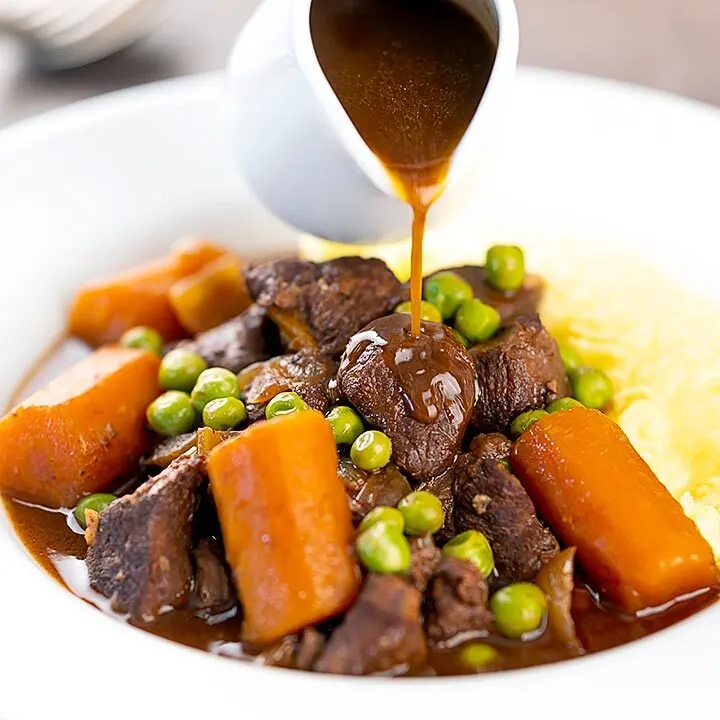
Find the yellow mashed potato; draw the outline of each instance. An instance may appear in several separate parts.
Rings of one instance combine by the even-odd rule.
[[[678,286],[660,272],[631,256],[597,245],[561,239],[552,242],[523,240],[528,269],[545,277],[547,286],[541,311],[543,321],[558,340],[568,342],[579,351],[586,363],[603,369],[612,378],[616,391],[610,415],[620,424],[636,448],[711,543],[717,560],[720,564],[720,362],[720,311]],[[301,242],[301,254],[315,261],[349,254],[382,257],[403,280],[409,275],[409,243],[405,241],[383,246],[357,246],[337,245],[306,237]],[[468,244],[446,236],[426,238],[425,272],[462,263],[482,264],[487,244],[481,242],[468,251]]]

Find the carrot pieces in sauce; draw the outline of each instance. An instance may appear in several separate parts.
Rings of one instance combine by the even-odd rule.
[[[244,279],[241,262],[232,255],[228,254],[210,263],[197,272],[173,284],[168,293],[172,307],[178,319],[186,331],[192,335],[209,330],[237,316],[251,305],[252,301]]]
[[[267,643],[346,610],[357,593],[360,580],[359,571],[350,551],[353,529],[345,490],[337,474],[337,452],[332,430],[321,413],[307,410],[256,423],[235,438],[228,440],[210,452],[208,465],[211,487],[221,524],[226,556],[242,601],[245,618],[244,637],[248,642]]]
[[[201,240],[191,240],[178,245],[170,255],[121,274],[87,285],[77,293],[70,311],[69,329],[72,334],[95,346],[118,341],[124,332],[135,326],[148,326],[158,331],[165,340],[180,339],[187,334],[176,317],[168,295],[171,288],[176,282],[199,271],[209,263],[226,254],[223,249]]]
[[[520,436],[511,453],[512,466],[541,513],[566,545],[577,547],[578,560],[600,591],[626,611],[633,613],[663,605],[685,595],[717,585],[718,576],[712,550],[697,528],[635,450],[619,426],[600,412],[582,407],[545,416]]]
[[[145,414],[147,406],[158,394],[157,378],[159,359],[154,353],[143,350],[107,347],[88,356],[8,413],[0,422],[0,490],[14,497],[53,507],[72,506],[84,495],[103,490],[119,478],[134,471],[147,445]]]

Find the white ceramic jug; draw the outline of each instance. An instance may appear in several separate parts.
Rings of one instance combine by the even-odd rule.
[[[232,97],[234,141],[242,172],[262,202],[280,218],[301,231],[339,242],[382,242],[407,236],[410,226],[410,209],[398,197],[385,169],[359,135],[325,77],[315,53],[310,30],[310,0],[265,0],[245,27],[233,51],[228,71]],[[428,227],[436,226],[470,200],[462,194],[462,175],[475,167],[491,167],[491,157],[516,68],[518,48],[518,22],[513,0],[454,0],[480,21],[497,43],[497,55],[487,88],[471,123],[453,156],[445,193],[429,212]]]

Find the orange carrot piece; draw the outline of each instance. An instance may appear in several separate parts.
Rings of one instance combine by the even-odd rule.
[[[210,263],[197,272],[173,284],[169,292],[170,301],[176,316],[186,331],[192,335],[214,328],[240,314],[253,303],[248,291],[242,270],[242,263],[233,255],[226,255]]]
[[[125,331],[135,326],[142,325],[154,328],[168,341],[188,336],[175,315],[168,296],[171,286],[179,280],[198,271],[210,262],[225,254],[224,250],[202,240],[190,240],[178,245],[169,256],[141,266],[122,274],[87,285],[77,293],[70,311],[69,329],[72,334],[95,346],[118,341]]]
[[[71,507],[84,495],[106,489],[111,483],[133,471],[147,446],[145,414],[147,406],[158,394],[157,377],[159,358],[152,353],[140,350],[107,347],[95,352],[62,374],[0,419],[0,490],[14,497],[53,507]]]
[[[330,426],[320,412],[310,410],[255,423],[236,438],[228,440],[211,451],[208,461],[211,489],[217,506],[226,554],[244,609],[244,637],[248,642],[267,643],[346,610],[357,593],[360,579],[358,569],[349,549],[353,532],[347,497],[337,474],[337,452]]]
[[[627,611],[635,613],[647,608],[658,607],[682,596],[717,585],[718,575],[711,548],[694,524],[636,451],[618,425],[600,412],[582,407],[545,416],[520,436],[511,453],[511,465],[542,514],[565,544],[576,546],[578,559],[603,594]]]

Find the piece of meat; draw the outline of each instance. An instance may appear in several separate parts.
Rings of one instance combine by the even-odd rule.
[[[158,438],[158,442],[147,458],[143,460],[142,467],[151,472],[158,468],[165,468],[181,455],[197,453],[200,457],[206,457],[210,450],[222,442],[237,435],[237,431],[216,431],[206,427],[202,427],[198,430],[171,438]]]
[[[294,668],[302,670],[311,670],[325,649],[327,642],[325,636],[314,628],[310,627],[305,629],[300,637],[296,647],[293,660]]]
[[[289,634],[258,653],[256,662],[268,666],[306,670],[311,670],[325,648],[327,641],[324,635],[314,628],[309,626],[299,634]],[[252,646],[246,646],[245,651],[252,650]]]
[[[472,359],[450,329],[443,324],[424,322],[419,337],[410,335],[410,315],[397,313],[372,322],[352,338],[342,359],[338,375],[338,385],[341,392],[358,410],[369,423],[385,432],[392,439],[394,461],[401,470],[420,481],[436,476],[449,467],[460,448],[475,402],[476,381]]]
[[[543,292],[543,283],[539,276],[527,274],[522,287],[515,291],[505,291],[497,290],[486,282],[485,268],[481,266],[460,266],[445,269],[441,272],[453,272],[457,274],[470,284],[473,290],[473,295],[484,303],[495,308],[500,316],[502,327],[507,326],[520,316],[537,313]]]
[[[204,538],[192,552],[195,569],[195,573],[193,607],[203,616],[211,616],[219,614],[228,610],[236,604],[236,594],[228,571],[222,557],[222,552],[217,541]]]
[[[245,281],[250,294],[254,301],[264,306],[276,305],[280,307],[290,307],[297,304],[297,298],[303,293],[303,288],[316,282],[320,276],[319,264],[294,258],[279,258],[281,259],[249,264],[245,269]]]
[[[189,432],[170,438],[159,438],[152,451],[144,461],[144,465],[163,468],[166,467],[183,454],[197,447],[197,431]]]
[[[392,462],[380,469],[372,472],[360,469],[348,459],[340,458],[338,464],[338,474],[345,486],[349,499],[354,522],[359,523],[374,507],[383,506],[395,507],[401,500],[413,490],[406,478]]]
[[[509,581],[532,581],[542,566],[558,552],[559,547],[554,535],[538,520],[533,503],[518,479],[496,461],[481,460],[468,453],[459,458],[454,468],[454,492],[455,498],[454,519],[456,531],[478,530],[486,536],[493,551],[496,569],[502,578]]]
[[[443,543],[450,539],[455,535],[454,518],[454,505],[455,499],[453,493],[454,475],[452,466],[443,473],[420,484],[416,489],[431,493],[440,499],[443,508],[444,518],[443,524],[439,531],[435,533],[435,537],[438,542]]]
[[[309,406],[325,414],[329,410],[331,403],[328,393],[328,385],[330,380],[335,377],[338,365],[335,361],[312,348],[305,348],[294,354],[276,357],[259,364],[248,366],[239,376],[241,395],[246,405],[250,420],[255,421],[264,418],[265,406],[275,395],[285,391],[293,391],[299,394]]]
[[[543,408],[554,399],[572,394],[557,344],[541,323],[537,316],[522,316],[492,341],[474,347],[471,351],[477,371],[478,393],[473,416],[473,425],[481,432],[506,432],[515,417],[524,411]]]
[[[221,367],[237,373],[253,363],[265,360],[279,352],[279,340],[277,336],[277,329],[269,319],[266,309],[255,303],[239,316],[206,332],[199,334],[192,340],[179,343],[175,346],[198,353],[212,367]]]
[[[390,312],[401,300],[402,286],[382,260],[345,257],[318,264],[289,259],[272,261],[249,267],[246,271],[246,281],[251,295],[261,305],[281,312],[272,316],[280,324],[285,336],[298,339],[289,348],[297,350],[312,338],[320,351],[333,357],[341,355],[350,337],[369,322]]]
[[[486,434],[481,434],[472,439],[469,450],[469,452],[479,459],[484,460],[507,461],[509,457],[512,446],[511,440],[501,433],[490,433]]]
[[[436,546],[431,535],[427,535],[420,537],[415,537],[410,539],[410,545],[412,554],[409,575],[410,580],[420,593],[424,593],[432,576],[434,575],[440,563],[442,555],[440,550]]]
[[[294,668],[294,657],[298,643],[298,636],[295,634],[290,634],[266,647],[255,656],[255,662],[268,666],[275,667],[290,668]],[[246,643],[242,649],[250,655],[255,655],[254,648]]]
[[[487,608],[488,594],[487,584],[474,565],[467,561],[452,557],[444,557],[441,561],[437,572],[431,581],[428,591],[425,613],[425,626],[428,639],[434,643],[452,646],[454,638],[459,641],[468,639],[468,634],[485,634],[492,628],[493,620],[492,615]]]
[[[350,609],[341,625],[333,632],[327,646],[314,667],[318,671],[337,674],[362,675],[399,671],[419,665],[426,658],[426,645],[421,622],[421,595],[416,588],[397,576],[370,574],[355,604]]]
[[[86,561],[91,587],[109,599],[115,612],[128,613],[134,620],[151,622],[164,606],[176,607],[184,603],[190,590],[193,574],[190,556],[191,525],[198,487],[206,479],[201,458],[184,456],[176,460],[157,476],[147,481],[134,492],[115,501],[102,513],[92,542],[89,546]]]

